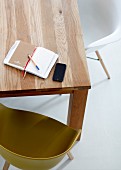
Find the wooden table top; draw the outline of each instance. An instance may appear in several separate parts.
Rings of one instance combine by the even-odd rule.
[[[81,89],[86,89],[90,88],[90,83],[83,42],[82,37],[82,32],[81,32],[79,15],[78,11],[77,0],[14,0],[16,1],[8,0],[0,0],[0,97],[18,96],[25,95],[35,95],[45,91],[60,91],[62,90],[66,92],[70,90]],[[39,78],[28,73],[24,80],[23,80],[21,71],[18,70],[9,66],[4,65],[3,61],[6,55],[10,48],[13,44],[18,39],[35,45],[44,47],[53,51],[59,54],[59,58],[57,62],[66,63],[67,67],[63,83],[55,82],[52,79],[54,68],[52,70],[49,76],[46,80]]]

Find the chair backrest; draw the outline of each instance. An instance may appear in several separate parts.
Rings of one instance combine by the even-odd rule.
[[[86,47],[91,43],[103,38],[109,35],[114,32],[117,28],[117,27],[121,25],[121,0],[78,0],[79,14],[80,14],[81,24],[84,36],[84,42]]]
[[[64,157],[74,144],[74,143],[77,139],[80,133],[80,129],[79,131],[77,131],[51,118],[38,114],[26,111],[11,109],[4,106],[0,104],[0,155],[2,155],[4,159],[5,159],[11,164],[21,169],[37,170],[41,169],[43,170],[47,170],[53,167],[60,162],[63,157]]]

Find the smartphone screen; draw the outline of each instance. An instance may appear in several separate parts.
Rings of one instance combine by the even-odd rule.
[[[53,81],[57,81],[62,82],[63,81],[66,69],[66,64],[58,63],[57,63],[55,67],[55,69],[53,77]]]

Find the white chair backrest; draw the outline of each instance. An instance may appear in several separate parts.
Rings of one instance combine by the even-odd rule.
[[[103,38],[109,35],[115,31],[121,24],[121,0],[78,0],[79,13],[80,15],[81,20],[81,24],[84,36],[84,40],[85,46],[87,46],[91,43]]]

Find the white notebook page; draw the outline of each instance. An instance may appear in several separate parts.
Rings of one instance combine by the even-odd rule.
[[[33,56],[32,57],[32,58],[36,64],[39,68],[41,70],[37,70],[37,69],[33,63],[31,60],[26,68],[26,71],[32,73],[33,73],[38,76],[45,78],[47,78],[48,75],[58,57],[58,55],[51,51],[42,47],[37,47],[37,49],[35,51]]]

